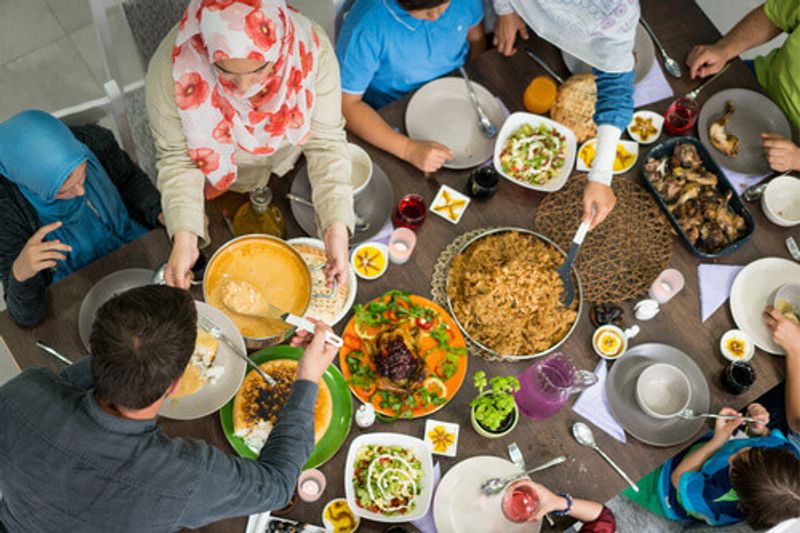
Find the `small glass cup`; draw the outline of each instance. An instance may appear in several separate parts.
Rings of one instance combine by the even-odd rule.
[[[392,221],[395,227],[405,227],[415,231],[422,225],[426,217],[427,209],[424,199],[420,195],[414,194],[408,194],[401,199],[392,216]]]
[[[390,261],[395,264],[405,264],[409,259],[417,242],[416,234],[411,230],[405,227],[401,227],[394,230],[391,235],[388,247]]]
[[[540,505],[540,499],[533,483],[529,480],[524,479],[511,483],[505,490],[502,500],[502,511],[505,517],[510,521],[516,523],[525,523],[533,521]]]
[[[694,126],[698,118],[700,107],[696,100],[684,97],[675,100],[669,107],[665,113],[665,118],[664,127],[669,134],[676,135],[683,135],[690,131]]]
[[[754,369],[750,363],[741,361],[732,362],[725,367],[722,373],[722,384],[725,389],[732,394],[737,395],[742,394],[748,390],[756,381],[756,374]]]
[[[498,190],[500,177],[497,171],[491,166],[483,166],[474,171],[470,176],[467,182],[465,193],[476,200],[484,200],[489,198]]]

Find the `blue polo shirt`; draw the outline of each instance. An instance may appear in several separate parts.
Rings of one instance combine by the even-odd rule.
[[[352,94],[362,94],[364,101],[376,108],[386,105],[428,82],[452,71],[464,63],[469,50],[469,44],[466,38],[468,30],[483,19],[483,0],[452,0],[444,13],[434,22],[414,18],[394,0],[357,0],[346,16],[337,41],[336,50],[341,69],[342,91]]]

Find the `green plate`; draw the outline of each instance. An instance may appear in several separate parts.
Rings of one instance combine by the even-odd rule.
[[[330,425],[322,439],[318,442],[303,469],[317,468],[333,456],[341,447],[350,431],[352,416],[352,402],[348,386],[341,372],[335,365],[331,364],[326,371],[323,378],[331,393],[332,401],[332,417]],[[245,458],[257,459],[258,455],[249,448],[242,439],[234,435],[233,426],[233,399],[220,409],[220,418],[225,436],[238,455]],[[260,365],[268,361],[283,359],[299,360],[302,354],[302,349],[288,346],[277,346],[264,349],[253,354],[251,358],[256,364]]]

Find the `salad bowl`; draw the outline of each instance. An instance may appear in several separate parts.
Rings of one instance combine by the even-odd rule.
[[[577,149],[577,140],[572,130],[557,122],[543,116],[525,112],[515,112],[508,117],[503,124],[497,137],[494,152],[494,167],[503,177],[516,184],[532,190],[547,192],[553,192],[562,189],[572,172],[576,157]],[[542,127],[555,131],[563,137],[565,145],[563,153],[563,164],[553,172],[543,184],[533,183],[514,176],[506,167],[505,171],[502,156],[509,139],[524,125],[529,125],[535,129]],[[550,167],[548,162],[539,162],[537,157],[528,158],[526,154],[520,154],[525,165],[529,167]]]
[[[345,480],[345,488],[347,503],[356,515],[374,521],[389,523],[398,523],[414,521],[424,516],[430,507],[433,493],[433,464],[431,450],[429,444],[422,440],[402,434],[385,432],[383,433],[368,433],[355,438],[351,443],[346,461]],[[419,482],[420,491],[411,500],[413,508],[410,512],[402,514],[374,512],[359,505],[359,492],[363,493],[366,487],[357,487],[355,479],[356,465],[359,453],[362,449],[369,446],[399,447],[411,452],[419,459],[420,465],[414,474],[422,473]],[[376,468],[372,490],[379,500],[380,489],[377,485],[377,481],[383,473],[387,477],[391,477],[392,473],[378,472]],[[403,478],[401,473],[396,477]]]

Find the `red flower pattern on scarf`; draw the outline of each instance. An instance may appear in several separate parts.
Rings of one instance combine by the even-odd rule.
[[[245,32],[253,41],[256,47],[266,49],[272,48],[276,41],[276,22],[270,19],[261,11],[253,10],[245,19]]]
[[[232,129],[232,125],[230,121],[224,118],[218,123],[212,133],[214,139],[221,143],[226,144],[231,144],[233,141],[231,127]]]
[[[188,149],[188,155],[202,172],[207,175],[219,168],[219,155],[213,150],[209,148],[201,148],[197,149]]]
[[[209,84],[196,72],[191,72],[184,75],[174,83],[174,94],[178,108],[182,110],[196,109],[208,98],[209,92]]]

